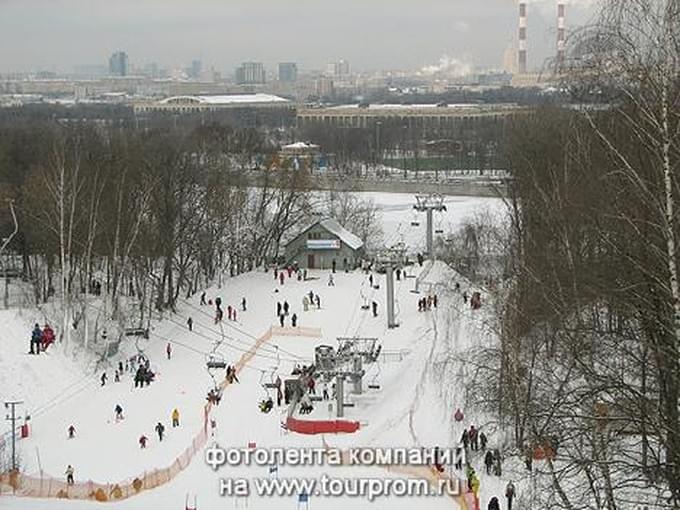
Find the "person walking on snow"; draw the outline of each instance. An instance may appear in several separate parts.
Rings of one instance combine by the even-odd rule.
[[[285,317],[282,313],[281,315],[279,315],[280,326],[283,328],[284,327],[284,323]]]
[[[328,286],[335,286],[333,275],[331,272],[329,275],[328,282]]]
[[[141,449],[145,449],[148,439],[145,435],[142,435],[139,439],[138,441]]]
[[[247,311],[247,304],[246,297],[243,297],[241,303],[243,312]]]
[[[286,315],[286,317],[289,313],[289,309],[290,309],[289,305],[287,301],[284,301],[283,308],[284,315]]]
[[[74,468],[69,464],[66,469],[65,473],[66,477],[66,481],[67,485],[74,485]]]
[[[373,287],[373,276],[371,273],[369,276],[369,283],[370,287]]]
[[[279,273],[279,279],[280,285],[283,285],[284,283],[285,276],[283,271]]]
[[[321,304],[320,297],[318,294],[316,296],[315,294],[315,299],[317,307],[317,309],[320,309]]]
[[[104,386],[107,380],[107,375],[105,371],[101,376],[100,378],[101,384],[101,386]]]
[[[232,309],[231,305],[228,305],[227,308],[227,312],[228,320],[232,320]]]
[[[516,493],[515,487],[512,481],[509,481],[506,487],[506,491],[505,494],[507,501],[507,506],[508,510],[512,510],[512,504],[515,497]]]
[[[179,420],[180,416],[179,412],[177,408],[175,408],[172,412],[171,416],[173,429],[174,428],[179,426]]]
[[[280,302],[277,302],[277,316],[281,316],[282,314],[282,306]]]
[[[170,360],[172,355],[172,348],[170,342],[168,342],[166,346],[166,351],[167,359]]]
[[[40,354],[40,348],[43,334],[40,328],[38,323],[36,323],[33,330],[31,335],[30,348],[29,354]]]
[[[487,436],[483,433],[485,432],[481,432],[479,433],[479,437],[480,445],[482,450],[486,450],[487,443],[488,441]]]
[[[165,429],[164,425],[160,422],[159,421],[155,427],[155,429],[159,437],[159,441],[161,441],[162,442]]]
[[[52,328],[46,323],[42,332],[42,350],[44,351],[54,342],[55,338],[55,334]]]
[[[291,321],[292,327],[296,327],[297,323],[297,316],[294,312],[291,318]]]
[[[190,332],[193,331],[193,320],[190,316],[187,320],[187,325]]]
[[[374,317],[377,317],[378,302],[374,301],[372,303],[372,312]]]
[[[72,425],[70,425],[67,430],[68,430],[68,437],[69,439],[73,439],[75,436],[75,427]]]
[[[124,418],[123,415],[123,410],[119,403],[115,407],[114,412],[115,410],[115,420],[118,421],[122,420]]]
[[[203,291],[200,297],[200,305],[206,305],[206,293],[207,292]]]
[[[486,472],[487,476],[492,474],[492,469],[494,462],[494,456],[491,450],[488,450],[485,455],[484,460],[484,464],[486,468]]]

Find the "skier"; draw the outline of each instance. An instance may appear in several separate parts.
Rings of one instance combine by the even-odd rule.
[[[284,315],[286,315],[286,317],[289,313],[289,305],[287,301],[284,301],[283,308]]]
[[[314,304],[315,300],[315,297],[313,291],[310,290],[309,295],[310,304]]]
[[[200,305],[206,305],[206,293],[207,292],[203,291],[200,297]]]
[[[372,288],[373,286],[373,276],[371,273],[369,276],[369,284]]]
[[[307,296],[308,295],[304,295],[302,300],[303,308],[304,311],[308,311],[309,305],[309,300]]]
[[[292,327],[296,327],[297,323],[297,316],[294,312],[291,318]]]
[[[246,297],[243,297],[241,303],[242,307],[242,311],[244,311],[244,313],[247,309],[247,304]]]
[[[236,322],[237,320],[237,310],[235,306],[232,310],[232,320]]]
[[[486,450],[486,448],[488,440],[486,435],[482,432],[480,432],[479,437],[479,439],[481,447],[482,450]]]
[[[68,428],[68,437],[69,439],[73,439],[75,436],[75,427],[72,425],[71,424]]]
[[[463,294],[463,298],[464,304],[467,304],[468,299],[467,292],[464,292]]]
[[[124,370],[124,366],[122,361],[119,361],[118,366],[118,371],[122,374],[126,372],[128,370]]]
[[[512,510],[512,504],[515,497],[516,493],[515,487],[512,481],[509,481],[506,487],[506,491],[505,494],[507,501],[507,506],[508,510]]]
[[[173,429],[174,427],[179,427],[179,416],[180,418],[179,412],[177,408],[175,408],[172,412],[171,416]]]
[[[167,359],[170,360],[172,355],[172,349],[171,344],[169,341],[166,346],[166,349]]]
[[[107,380],[107,375],[105,371],[101,376],[100,378],[101,382],[101,386],[104,386]]]
[[[491,471],[494,463],[494,456],[491,450],[488,450],[484,458],[484,464],[486,468],[486,473],[487,475],[491,475]]]
[[[422,254],[420,253],[417,254],[418,265],[422,267],[424,259]]]
[[[376,301],[372,301],[372,312],[374,317],[378,317],[377,316],[378,303]]]
[[[285,317],[282,313],[281,315],[279,315],[280,326],[283,328],[284,327],[284,323]]]
[[[69,464],[65,472],[67,485],[73,485],[74,483],[74,468]]]
[[[285,275],[284,277],[284,272],[280,272],[279,275],[280,286],[284,284]]]
[[[322,394],[323,398],[323,400],[329,400],[328,384],[326,383],[324,383]]]
[[[292,276],[293,270],[292,266],[289,265],[286,269],[288,274],[288,278],[291,278]]]
[[[335,273],[336,271],[336,261],[334,258],[332,261],[332,273]]]
[[[277,302],[277,316],[281,316],[282,314],[282,306],[280,302]]]
[[[36,323],[32,332],[30,344],[30,350],[29,354],[39,354],[40,350],[40,346],[42,341],[42,336],[43,334],[40,328],[38,323]],[[35,350],[33,349],[35,345]]]
[[[492,497],[490,501],[489,502],[487,509],[490,510],[500,510],[500,507],[499,502],[497,497]]]
[[[315,302],[316,300],[317,309],[320,309],[321,301],[320,302],[320,297],[317,293],[317,295],[315,295]]]
[[[397,268],[396,273],[396,277],[397,281],[400,281],[401,279],[401,269],[399,268]]]
[[[123,414],[123,410],[119,403],[115,407],[115,420],[118,421],[124,419]]]
[[[114,373],[114,382],[120,382],[120,372],[116,369]]]
[[[165,429],[164,425],[160,422],[159,421],[155,427],[155,429],[159,437],[159,441],[161,441],[162,443],[163,436]]]
[[[217,309],[219,309],[221,308],[221,304],[222,302],[221,297],[216,297],[215,300],[215,305]]]
[[[190,332],[193,331],[193,320],[190,316],[187,320],[187,325]]]
[[[436,294],[434,294],[432,300],[433,298],[433,304],[434,308],[437,308],[438,299]]]
[[[47,324],[45,324],[42,334],[42,350],[44,351],[54,342],[55,338],[55,334],[52,328]]]
[[[303,281],[306,281],[307,279],[307,277],[308,273],[306,268],[304,269],[303,270]]]
[[[145,435],[141,435],[139,439],[140,448],[145,450],[148,439]]]
[[[228,305],[227,308],[227,312],[228,320],[232,320],[232,309],[231,305]]]

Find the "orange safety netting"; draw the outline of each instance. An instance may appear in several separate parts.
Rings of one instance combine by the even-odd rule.
[[[198,452],[206,445],[209,435],[209,418],[213,405],[209,402],[203,405],[203,425],[190,444],[169,466],[140,474],[135,477],[114,483],[102,483],[90,481],[80,482],[68,485],[63,478],[56,478],[48,476],[31,476],[20,473],[0,473],[0,493],[9,492],[16,496],[42,498],[87,499],[105,502],[126,499],[147,490],[153,489],[169,482],[188,466]],[[250,362],[259,348],[274,336],[320,337],[322,331],[317,328],[288,328],[270,327],[241,357],[234,367],[238,373]],[[223,391],[230,384],[226,378],[218,385]]]

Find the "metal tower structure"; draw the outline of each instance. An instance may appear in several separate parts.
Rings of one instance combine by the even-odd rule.
[[[426,229],[426,251],[430,259],[434,259],[433,238],[433,211],[441,212],[446,210],[446,206],[443,204],[444,200],[442,194],[429,194],[427,195],[423,194],[415,195],[416,203],[413,208],[417,211],[426,213],[427,220]]]

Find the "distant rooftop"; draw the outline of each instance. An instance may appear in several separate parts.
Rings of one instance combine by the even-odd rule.
[[[158,102],[161,104],[189,103],[213,105],[243,104],[264,103],[288,103],[289,101],[281,97],[269,94],[258,93],[252,94],[239,94],[217,95],[188,95],[168,97]]]

